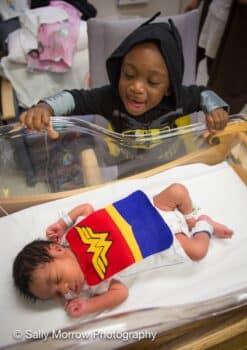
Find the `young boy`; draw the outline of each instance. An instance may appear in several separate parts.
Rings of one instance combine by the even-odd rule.
[[[205,215],[201,215],[196,219],[192,212],[192,203],[187,189],[181,184],[173,184],[150,200],[142,191],[137,191],[125,198],[97,211],[89,204],[84,204],[72,209],[69,213],[47,228],[46,234],[50,241],[35,241],[27,245],[16,257],[13,268],[13,275],[15,284],[22,294],[32,299],[47,299],[61,297],[72,300],[65,301],[65,309],[71,317],[77,317],[115,307],[124,301],[128,295],[128,289],[119,279],[119,273],[123,270],[134,267],[138,270],[143,259],[159,254],[164,261],[183,260],[186,256],[193,260],[201,260],[207,253],[210,239],[213,233],[220,238],[232,238],[233,231]],[[66,239],[69,246],[64,246],[59,243],[67,230]],[[81,292],[87,292],[87,299],[78,296]],[[79,216],[87,217],[75,224]],[[191,236],[188,231],[188,225],[191,229]],[[150,263],[150,259],[145,261]]]
[[[21,123],[31,130],[35,129],[39,131],[45,128],[50,132],[50,116],[55,115],[77,115],[96,114],[105,117],[111,124],[113,130],[120,133],[135,134],[139,129],[145,130],[145,134],[153,135],[152,130],[174,128],[176,118],[191,113],[202,110],[206,113],[207,126],[210,131],[219,130],[224,128],[228,120],[227,105],[218,95],[202,86],[183,86],[182,81],[184,70],[184,63],[181,39],[176,28],[171,20],[167,23],[151,23],[155,16],[131,33],[119,46],[107,60],[106,65],[110,84],[102,87],[89,90],[80,90],[64,91],[54,96],[46,98],[21,114],[20,119]]]

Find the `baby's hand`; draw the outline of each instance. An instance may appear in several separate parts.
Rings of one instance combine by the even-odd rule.
[[[78,297],[78,298],[73,299],[65,302],[65,306],[64,304],[65,310],[69,316],[74,317],[79,317],[87,314],[86,308],[87,300],[83,299]]]
[[[50,118],[53,114],[53,110],[52,109],[47,103],[43,102],[41,102],[27,110],[23,112],[20,116],[20,122],[22,126],[26,126],[29,131],[33,131],[34,130],[39,131],[46,130],[49,135],[52,139],[54,139],[58,138],[58,133],[53,129],[51,125]]]
[[[63,236],[65,232],[67,227],[65,223],[62,219],[59,219],[57,222],[49,226],[46,230],[46,235],[48,239],[55,242],[59,242],[60,240]]]
[[[206,121],[208,130],[211,132],[219,130],[223,130],[227,124],[229,117],[228,113],[222,108],[217,108],[212,111],[206,114]]]

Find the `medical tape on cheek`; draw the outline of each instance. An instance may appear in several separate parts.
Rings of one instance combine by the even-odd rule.
[[[72,291],[68,291],[68,292],[64,294],[64,298],[67,300],[71,300],[77,297],[78,297],[78,295]]]

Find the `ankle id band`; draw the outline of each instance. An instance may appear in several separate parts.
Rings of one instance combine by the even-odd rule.
[[[207,221],[201,220],[202,221],[197,221],[196,225],[193,227],[192,232],[192,236],[194,236],[199,233],[207,233],[210,239],[212,237],[213,231],[213,226],[209,223]]]

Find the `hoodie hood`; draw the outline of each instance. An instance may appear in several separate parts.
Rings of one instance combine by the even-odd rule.
[[[158,13],[151,18],[136,29],[127,36],[106,61],[106,67],[109,80],[113,88],[118,92],[118,84],[120,76],[122,60],[127,53],[135,46],[141,43],[151,41],[156,42],[167,66],[168,71],[171,84],[170,88],[173,99],[174,107],[177,110],[180,106],[180,93],[184,71],[184,62],[181,39],[177,29],[170,18],[167,23],[163,22],[157,23],[150,23],[161,13]]]

